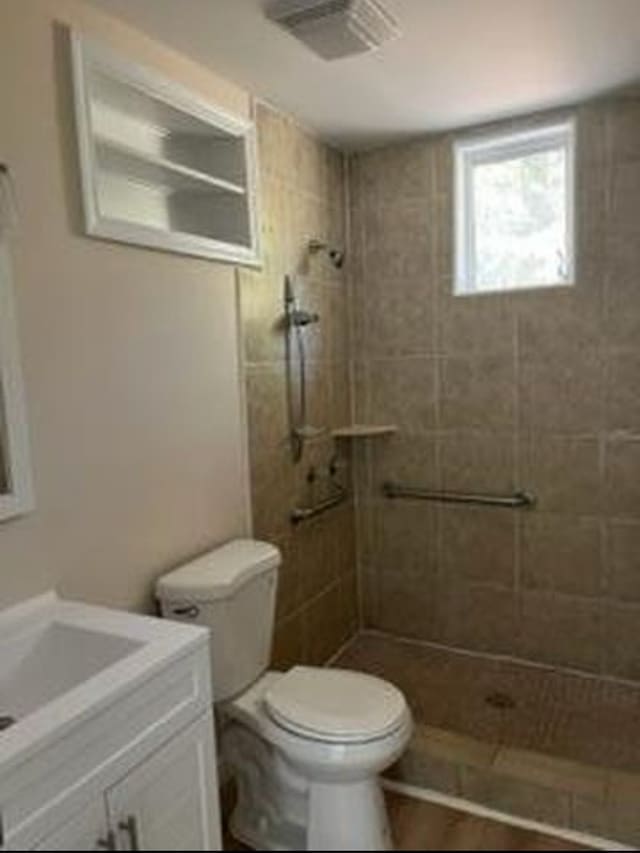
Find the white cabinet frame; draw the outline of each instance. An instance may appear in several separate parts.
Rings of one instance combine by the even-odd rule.
[[[169,251],[257,267],[260,262],[260,231],[258,219],[257,164],[255,125],[252,121],[232,115],[213,105],[179,84],[155,72],[124,59],[107,48],[74,32],[71,36],[72,61],[77,135],[86,231],[92,236]],[[218,133],[243,145],[245,177],[241,189],[246,201],[246,239],[241,242],[190,232],[188,228],[160,227],[136,220],[135,213],[126,218],[111,215],[101,208],[99,187],[100,173],[97,151],[99,142],[92,118],[93,99],[92,82],[96,75],[101,75],[130,90],[138,98],[148,98],[148,103],[166,107],[167,111],[182,115],[187,122],[191,120],[210,127],[212,135]],[[199,179],[191,169],[142,154],[149,168],[162,168],[178,177]],[[202,184],[210,183],[210,191],[228,192],[230,197],[238,194],[226,181],[202,175]],[[123,136],[113,143],[126,155],[129,146],[125,126]]]
[[[8,241],[0,235],[0,441],[8,483],[8,491],[0,494],[0,522],[31,511],[34,507],[34,502],[25,401],[20,361],[11,264]]]

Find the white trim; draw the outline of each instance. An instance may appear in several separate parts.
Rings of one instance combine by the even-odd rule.
[[[478,136],[460,139],[454,143],[454,295],[482,294],[494,292],[517,292],[535,289],[571,286],[575,280],[575,177],[576,125],[575,118],[571,117],[563,121],[515,132]],[[472,172],[474,167],[480,164],[497,162],[552,150],[560,147],[564,148],[566,157],[565,179],[567,274],[566,280],[552,283],[476,288],[474,263],[475,223],[472,198],[473,180]]]
[[[631,851],[637,849],[618,842],[605,839],[591,834],[543,823],[538,821],[519,817],[497,810],[454,796],[382,778],[382,785],[384,789],[418,799],[519,828],[560,838],[579,845],[607,851]]]
[[[76,130],[80,164],[81,185],[86,231],[90,236],[250,266],[259,266],[261,262],[261,238],[258,216],[258,180],[255,129],[254,121],[233,115],[213,105],[172,80],[123,58],[106,47],[90,40],[75,31],[71,33],[71,44]],[[101,212],[98,195],[98,167],[95,144],[97,136],[92,120],[90,78],[97,71],[194,119],[242,140],[245,154],[246,176],[246,193],[249,221],[249,245],[227,243],[210,238],[107,217]],[[164,132],[162,128],[154,128],[160,133]]]
[[[26,513],[34,509],[34,502],[25,401],[20,360],[11,265],[7,240],[0,235],[0,419],[0,440],[3,444],[3,457],[10,488],[9,492],[0,494],[0,522]]]

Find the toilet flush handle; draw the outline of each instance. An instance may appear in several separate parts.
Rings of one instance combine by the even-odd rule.
[[[199,616],[200,612],[198,606],[194,605],[187,606],[174,608],[172,610],[173,615],[189,618],[195,618]]]

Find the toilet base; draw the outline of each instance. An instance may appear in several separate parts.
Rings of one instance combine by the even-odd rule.
[[[393,849],[385,805],[378,778],[348,784],[329,784],[315,783],[311,785],[307,845],[307,850],[330,851],[339,850],[360,851],[381,851]]]
[[[242,725],[231,725],[224,732],[222,742],[223,753],[233,770],[237,785],[238,800],[230,819],[230,831],[237,840],[255,849],[280,851],[299,850],[381,851],[393,849],[384,801],[377,777],[354,782],[309,782],[285,760],[279,750]]]

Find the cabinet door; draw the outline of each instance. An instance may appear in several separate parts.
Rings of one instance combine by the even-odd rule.
[[[110,824],[117,831],[119,849],[159,851],[165,850],[188,851],[221,850],[217,776],[215,757],[213,719],[209,712],[175,737],[106,793]]]
[[[53,831],[34,849],[44,851],[86,851],[115,849],[115,836],[109,834],[109,829],[107,823],[107,809],[103,798],[98,798],[78,814]]]

